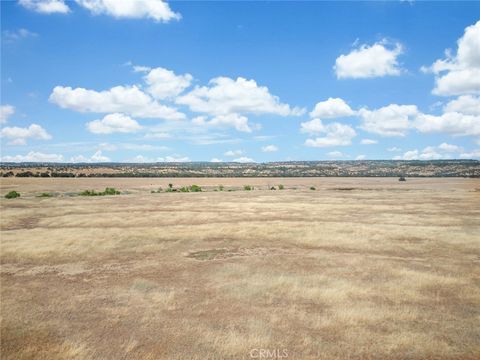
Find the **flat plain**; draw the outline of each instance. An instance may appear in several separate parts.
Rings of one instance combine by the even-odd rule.
[[[171,179],[77,178],[5,178],[1,180],[0,226],[1,230],[1,359],[236,359],[267,358],[312,359],[480,359],[480,180],[455,178],[409,178],[403,183],[394,178],[179,178]],[[194,193],[150,193],[160,187],[165,189],[170,182],[176,187],[197,184],[205,191]],[[86,197],[75,195],[86,189],[102,190],[106,187],[116,187],[122,195]],[[2,198],[11,189],[22,193],[18,199]],[[255,186],[253,191],[243,191],[243,185]],[[53,197],[36,197],[43,192],[52,193]]]

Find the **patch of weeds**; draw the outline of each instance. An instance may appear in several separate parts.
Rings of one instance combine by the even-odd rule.
[[[219,185],[218,187],[218,191],[224,191],[224,186],[223,185]]]
[[[5,198],[10,199],[17,198],[21,196],[17,191],[11,191],[5,195]]]
[[[78,194],[81,196],[96,196],[115,195],[120,195],[118,194],[122,193],[114,188],[110,188],[108,187],[102,192],[97,192],[94,190],[86,190]]]
[[[244,185],[243,188],[245,191],[249,191],[254,190],[254,187],[249,185]]]
[[[313,191],[317,189],[313,186],[311,186],[310,189],[311,190]]]
[[[42,193],[38,195],[37,196],[37,197],[42,198],[47,198],[55,196],[51,193],[44,193],[46,192]]]
[[[202,188],[200,186],[193,184],[195,185],[191,185],[190,187],[190,191],[193,192],[202,192]]]
[[[280,190],[284,190],[284,185],[280,184],[279,186],[278,184],[278,189]]]
[[[273,186],[269,189],[272,190],[276,190],[275,186]]]

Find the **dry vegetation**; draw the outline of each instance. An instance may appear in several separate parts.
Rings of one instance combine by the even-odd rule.
[[[476,359],[480,358],[480,182],[474,179],[409,179],[403,184],[394,179],[323,178],[271,179],[62,179],[8,178],[1,181],[1,358],[11,359],[250,359],[253,349],[285,350],[289,359]],[[195,193],[149,193],[159,187],[166,188],[171,181],[176,186],[199,185],[207,191]],[[101,190],[110,185],[120,190],[122,195],[89,197],[69,196],[85,189]],[[3,199],[3,195],[14,189],[22,194],[18,199]],[[285,190],[269,191],[270,186],[285,185]],[[255,187],[255,191],[242,191],[245,183]],[[211,191],[223,183],[225,191]],[[36,197],[45,191],[54,197]]]

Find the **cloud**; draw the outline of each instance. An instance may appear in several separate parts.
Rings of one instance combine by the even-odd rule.
[[[310,116],[314,118],[316,117],[321,119],[342,117],[351,116],[355,113],[350,107],[343,99],[339,98],[328,98],[328,100],[322,102],[318,102],[312,112],[310,112]]]
[[[230,150],[226,152],[225,151],[224,156],[230,157],[234,157],[239,156],[243,154],[243,151],[241,150]]]
[[[115,17],[116,18],[129,18],[134,19],[147,18],[152,19],[157,22],[164,22],[166,23],[172,20],[177,20],[181,19],[181,15],[172,11],[167,3],[161,0],[137,0],[133,1],[123,0],[76,0],[77,4],[89,10],[92,14],[97,15],[103,14]]]
[[[215,158],[213,158],[209,161],[215,163],[223,162],[223,160],[221,159]]]
[[[436,75],[435,82],[435,87],[432,94],[446,96],[468,94],[480,94],[480,20],[476,24],[469,26],[465,29],[464,35],[457,41],[457,51],[456,55],[452,55],[450,50],[446,50],[446,59],[438,59],[431,67],[422,67],[422,71],[427,72],[432,72]]]
[[[480,157],[480,149],[475,149],[477,150],[473,150],[473,151],[460,154],[459,157],[463,159],[479,159]]]
[[[345,156],[342,152],[338,151],[333,151],[326,154],[329,155],[327,156],[334,158],[338,158],[345,157]]]
[[[148,85],[147,92],[157,99],[165,99],[172,98],[182,93],[185,89],[189,87],[193,79],[192,75],[188,74],[181,75],[177,75],[172,71],[159,67],[154,69],[148,70],[148,72],[144,78],[146,84]],[[135,67],[133,68],[137,71],[145,71]]]
[[[348,125],[337,123],[332,123],[324,126],[320,119],[314,119],[312,120],[301,124],[301,130],[310,134],[319,133],[325,134],[325,137],[318,137],[314,139],[308,139],[304,142],[306,146],[315,147],[342,146],[346,146],[351,144],[351,140],[357,135],[354,129]]]
[[[271,95],[267,87],[262,86],[258,86],[255,80],[248,80],[239,76],[236,80],[226,77],[218,77],[210,80],[209,86],[196,87],[188,93],[176,99],[176,103],[189,106],[192,111],[203,113],[207,113],[215,116],[244,113],[265,114],[274,114],[282,116],[295,115],[299,115],[303,113],[302,109],[292,108],[287,104],[281,103],[278,97]]]
[[[357,160],[365,160],[366,156],[364,155],[359,155],[354,159]]]
[[[9,144],[16,145],[26,145],[27,139],[31,138],[33,139],[48,140],[52,138],[50,134],[48,134],[46,130],[39,125],[35,124],[31,124],[28,128],[12,127],[5,127],[0,130],[0,137],[4,137],[10,140]]]
[[[31,151],[26,155],[4,156],[0,157],[2,162],[63,162],[63,156],[58,154],[46,154],[44,153]]]
[[[241,132],[252,132],[252,130],[248,123],[248,118],[244,116],[234,113],[224,115],[218,115],[209,120],[203,116],[199,116],[193,119],[192,118],[192,123],[199,126],[227,127],[232,127]]]
[[[278,147],[274,145],[266,145],[261,148],[262,152],[274,152],[278,151]]]
[[[94,120],[86,124],[88,130],[95,134],[127,133],[135,132],[143,128],[137,123],[137,121],[123,114],[119,113],[107,114],[103,119],[99,120]]]
[[[251,158],[247,157],[242,157],[232,160],[232,162],[245,163],[252,163],[256,161]]]
[[[412,125],[411,121],[413,121],[418,112],[417,106],[411,105],[404,105],[390,104],[390,105],[374,110],[369,110],[365,108],[360,109],[358,112],[362,121],[360,128],[368,132],[377,134],[388,137],[405,136],[409,129]]]
[[[71,163],[81,163],[102,162],[109,162],[111,161],[109,157],[102,155],[102,151],[98,150],[89,158],[86,157],[82,155],[75,156],[70,158]]]
[[[56,86],[50,96],[49,100],[63,108],[74,110],[80,112],[113,113],[123,113],[140,118],[157,118],[169,120],[175,120],[184,119],[185,115],[179,112],[174,108],[159,104],[136,86],[117,86],[105,91],[88,90],[83,88],[77,88],[73,89],[70,87]]]
[[[160,162],[188,162],[192,161],[187,157],[183,157],[178,155],[174,155],[170,156],[162,157],[157,158],[157,161]]]
[[[5,41],[5,42],[10,43],[23,39],[30,37],[36,37],[39,35],[24,28],[21,28],[16,31],[11,31],[7,30],[3,31],[3,37]]]
[[[431,133],[440,132],[458,136],[480,135],[480,116],[466,115],[456,112],[448,112],[439,116],[424,114],[420,114],[418,115],[414,125],[421,133]]]
[[[446,143],[443,143],[438,146],[430,146],[426,147],[420,152],[416,149],[405,152],[403,155],[394,157],[394,160],[428,160],[449,159],[454,158],[452,154],[460,152],[464,150],[459,146]]]
[[[15,107],[11,105],[3,105],[1,106],[0,107],[0,124],[6,123],[7,122],[9,117],[15,113]]]
[[[30,10],[40,13],[47,14],[58,13],[65,14],[69,12],[70,8],[66,5],[64,0],[19,0],[19,4],[24,7]]]
[[[341,79],[348,78],[365,78],[380,77],[390,75],[399,75],[402,71],[396,57],[403,53],[403,47],[399,42],[390,46],[385,39],[370,46],[365,44],[353,50],[349,54],[339,56],[336,60],[334,68],[337,78]]]
[[[452,100],[446,104],[444,108],[444,112],[457,112],[468,115],[480,115],[480,96],[462,95],[456,99]]]
[[[369,139],[362,139],[360,143],[363,145],[368,145],[377,144],[378,142],[377,140]]]
[[[401,151],[401,148],[395,147],[390,147],[392,148],[388,148],[387,151],[392,152],[396,152]]]

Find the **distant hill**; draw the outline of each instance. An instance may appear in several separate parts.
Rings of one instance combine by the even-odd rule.
[[[218,163],[204,162],[170,163],[80,163],[73,164],[61,163],[0,163],[0,176],[5,177],[11,176],[24,177],[317,177],[321,176],[338,177],[395,177],[399,176],[414,177],[480,177],[480,161],[474,160],[397,161],[391,160],[366,160],[364,161],[301,161],[258,163]]]

